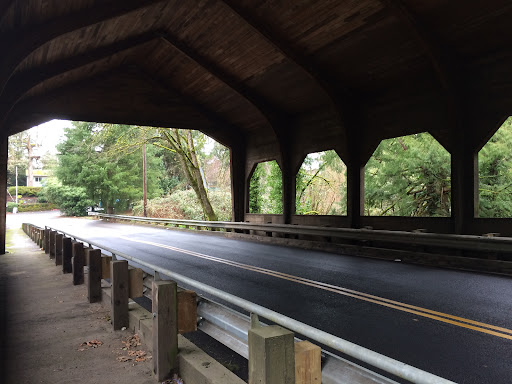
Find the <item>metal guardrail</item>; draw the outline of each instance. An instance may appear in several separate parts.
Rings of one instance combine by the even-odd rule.
[[[428,246],[465,250],[489,252],[512,252],[512,237],[494,237],[470,235],[442,234],[431,233],[364,229],[342,228],[334,228],[285,224],[262,224],[239,222],[205,221],[183,220],[140,217],[136,216],[116,215],[97,213],[88,213],[102,218],[154,223],[168,224],[219,229],[234,230],[272,232],[293,235],[304,235],[337,238],[362,241],[375,241],[400,244]]]
[[[298,321],[272,310],[187,277],[140,259],[73,234],[55,228],[45,227],[60,233],[66,236],[106,251],[116,257],[120,257],[135,263],[199,291],[210,295],[230,304],[282,326],[318,343],[386,372],[414,383],[423,384],[448,384],[453,382],[373,351]]]

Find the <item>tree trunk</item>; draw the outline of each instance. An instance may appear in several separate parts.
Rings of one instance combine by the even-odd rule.
[[[170,131],[176,135],[174,136],[167,131],[161,131],[172,149],[174,149],[182,166],[183,170],[188,181],[194,191],[203,211],[203,212],[209,221],[217,221],[218,219],[209,199],[203,180],[201,173],[201,169],[196,155],[191,132],[189,130],[184,144],[178,129],[173,129]]]

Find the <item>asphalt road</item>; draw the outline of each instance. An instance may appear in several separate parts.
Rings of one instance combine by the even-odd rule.
[[[107,223],[99,221],[38,216],[19,216],[15,219],[41,225],[50,225],[148,261],[267,307],[365,347],[459,383],[512,383],[512,279],[499,276],[441,269],[311,251],[230,239],[196,233],[129,225]]]

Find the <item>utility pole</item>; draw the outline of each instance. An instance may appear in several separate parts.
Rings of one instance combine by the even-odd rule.
[[[142,148],[143,152],[143,213],[144,217],[147,217],[147,180],[146,159],[146,143],[144,143]]]

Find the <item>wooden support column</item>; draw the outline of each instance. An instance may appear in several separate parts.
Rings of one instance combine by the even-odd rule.
[[[478,154],[475,149],[471,146],[467,137],[468,133],[462,134],[456,137],[451,156],[451,186],[452,218],[454,221],[454,232],[457,234],[468,234],[473,223],[477,212],[476,208],[478,203]]]
[[[279,326],[274,325],[262,327],[258,326],[253,328],[248,331],[249,350],[249,383],[268,384],[280,383],[281,384],[295,384],[295,366],[294,333]]]
[[[153,323],[153,354],[154,372],[158,381],[162,381],[169,377],[173,371],[177,369],[178,341],[177,336],[178,331],[177,316],[177,286],[176,282],[168,281],[153,281],[152,286],[152,301]]]
[[[232,220],[236,222],[243,222],[245,218],[246,197],[248,194],[247,178],[245,173],[246,157],[245,148],[242,147],[243,143],[230,148],[230,165],[231,179],[232,201]]]
[[[111,315],[111,320],[114,330],[118,330],[129,326],[128,304],[129,294],[129,285],[128,262],[125,260],[120,260],[118,261],[111,261],[111,273],[110,277],[111,281],[111,306],[112,310]]]
[[[57,233],[55,236],[55,262],[56,266],[62,265],[62,246],[63,234],[61,234]]]
[[[62,272],[65,273],[71,273],[73,269],[72,268],[72,258],[73,254],[72,247],[72,242],[71,238],[65,237],[63,237],[62,242]]]
[[[84,283],[84,251],[83,244],[79,242],[74,241],[72,244],[72,265],[73,281],[73,285],[79,285]]]
[[[88,274],[87,284],[88,292],[88,299],[90,303],[98,302],[101,301],[102,294],[101,285],[101,250],[97,249],[92,249],[90,248],[86,250],[88,262],[89,269]]]
[[[361,219],[364,214],[364,165],[361,165],[359,159],[355,158],[346,164],[347,168],[347,214],[351,228],[361,228]]]
[[[7,193],[7,173],[8,151],[8,136],[2,135],[0,138],[0,254],[6,254],[6,215]],[[7,127],[3,127],[4,129]]]
[[[288,148],[283,151],[281,159],[282,185],[283,220],[285,224],[290,224],[292,215],[295,213],[295,197],[296,199],[295,193],[296,177],[293,167]]]

